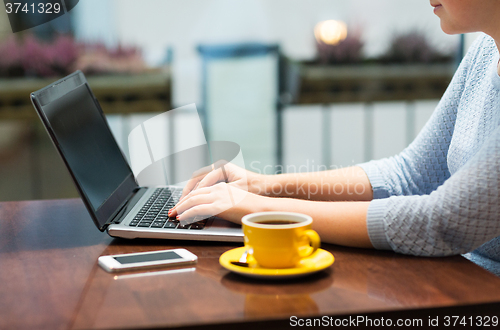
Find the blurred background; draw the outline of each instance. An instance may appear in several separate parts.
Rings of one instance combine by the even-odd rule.
[[[476,35],[450,36],[443,33],[428,1],[416,0],[155,0],[81,0],[71,12],[45,24],[13,34],[5,11],[0,11],[0,201],[78,197],[73,184],[30,103],[29,94],[77,69],[84,72],[105,113],[123,152],[128,157],[127,136],[135,126],[159,113],[194,102],[201,117],[207,140],[229,140],[241,145],[247,169],[268,173],[312,171],[343,167],[370,160],[391,156],[403,150],[419,132],[436,106],[464,53]],[[187,123],[198,119],[196,112],[188,112],[174,119]],[[176,132],[172,130],[165,137],[175,142]]]

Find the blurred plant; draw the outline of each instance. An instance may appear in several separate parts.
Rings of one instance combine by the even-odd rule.
[[[25,36],[22,58],[23,67],[27,76],[38,76],[43,77],[61,75],[65,75],[71,72],[78,55],[77,45],[71,37],[67,36],[59,36],[50,44],[41,42],[31,35]]]
[[[360,33],[349,33],[345,39],[334,45],[327,44],[321,41],[316,41],[317,50],[319,59],[320,62],[324,64],[348,64],[360,62],[362,59],[363,40],[362,42]]]
[[[417,31],[411,31],[410,33],[398,34],[394,36],[387,52],[383,55],[381,57],[382,62],[405,63],[423,63],[448,61],[452,59],[452,56],[448,54],[443,54],[434,48],[429,42],[424,33]]]
[[[116,48],[110,49],[106,48],[103,44],[98,43],[94,44],[86,44],[82,46],[83,50],[76,63],[76,67],[87,74],[125,73],[138,73],[146,71],[146,66],[143,60],[142,55],[139,49],[135,47],[126,47],[119,44]]]
[[[147,70],[138,48],[120,46],[110,49],[99,43],[89,44],[77,43],[72,37],[65,35],[58,36],[49,44],[36,39],[33,35],[27,35],[22,39],[10,38],[0,44],[0,76],[11,77],[34,76],[38,77],[63,76],[79,69],[88,74],[123,73],[137,73]]]
[[[74,65],[77,60],[80,53],[80,45],[76,43],[72,37],[68,36],[59,36],[55,41],[50,48],[52,61],[52,66],[55,71],[60,74],[65,74],[69,72],[74,71]]]
[[[16,39],[14,36],[8,39],[0,45],[0,75],[9,77],[30,76],[35,76],[42,77],[68,74],[71,70],[77,58],[78,54],[77,45],[71,37],[62,35],[57,37],[52,43],[45,43],[40,41],[31,35],[27,35],[22,39]]]
[[[24,69],[22,63],[23,46],[13,37],[11,37],[1,44],[0,45],[0,76],[6,76],[10,77],[15,76],[20,76],[24,75]]]

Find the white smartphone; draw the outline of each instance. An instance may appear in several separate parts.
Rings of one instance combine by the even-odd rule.
[[[102,256],[98,258],[99,265],[108,272],[115,272],[165,266],[174,266],[192,264],[197,263],[197,256],[185,249],[172,249],[170,250],[165,250],[146,252],[123,254]]]

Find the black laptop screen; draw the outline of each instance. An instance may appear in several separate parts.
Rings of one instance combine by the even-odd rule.
[[[97,106],[87,84],[83,84],[44,106],[43,111],[49,123],[58,145],[75,179],[95,211],[103,204],[124,181],[132,175],[130,168],[126,162],[100,110]]]

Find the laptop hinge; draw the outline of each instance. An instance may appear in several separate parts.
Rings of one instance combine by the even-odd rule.
[[[105,224],[105,229],[111,224],[119,224],[126,216],[130,211],[137,203],[147,190],[145,186],[134,190],[131,195],[119,210],[113,214]]]

